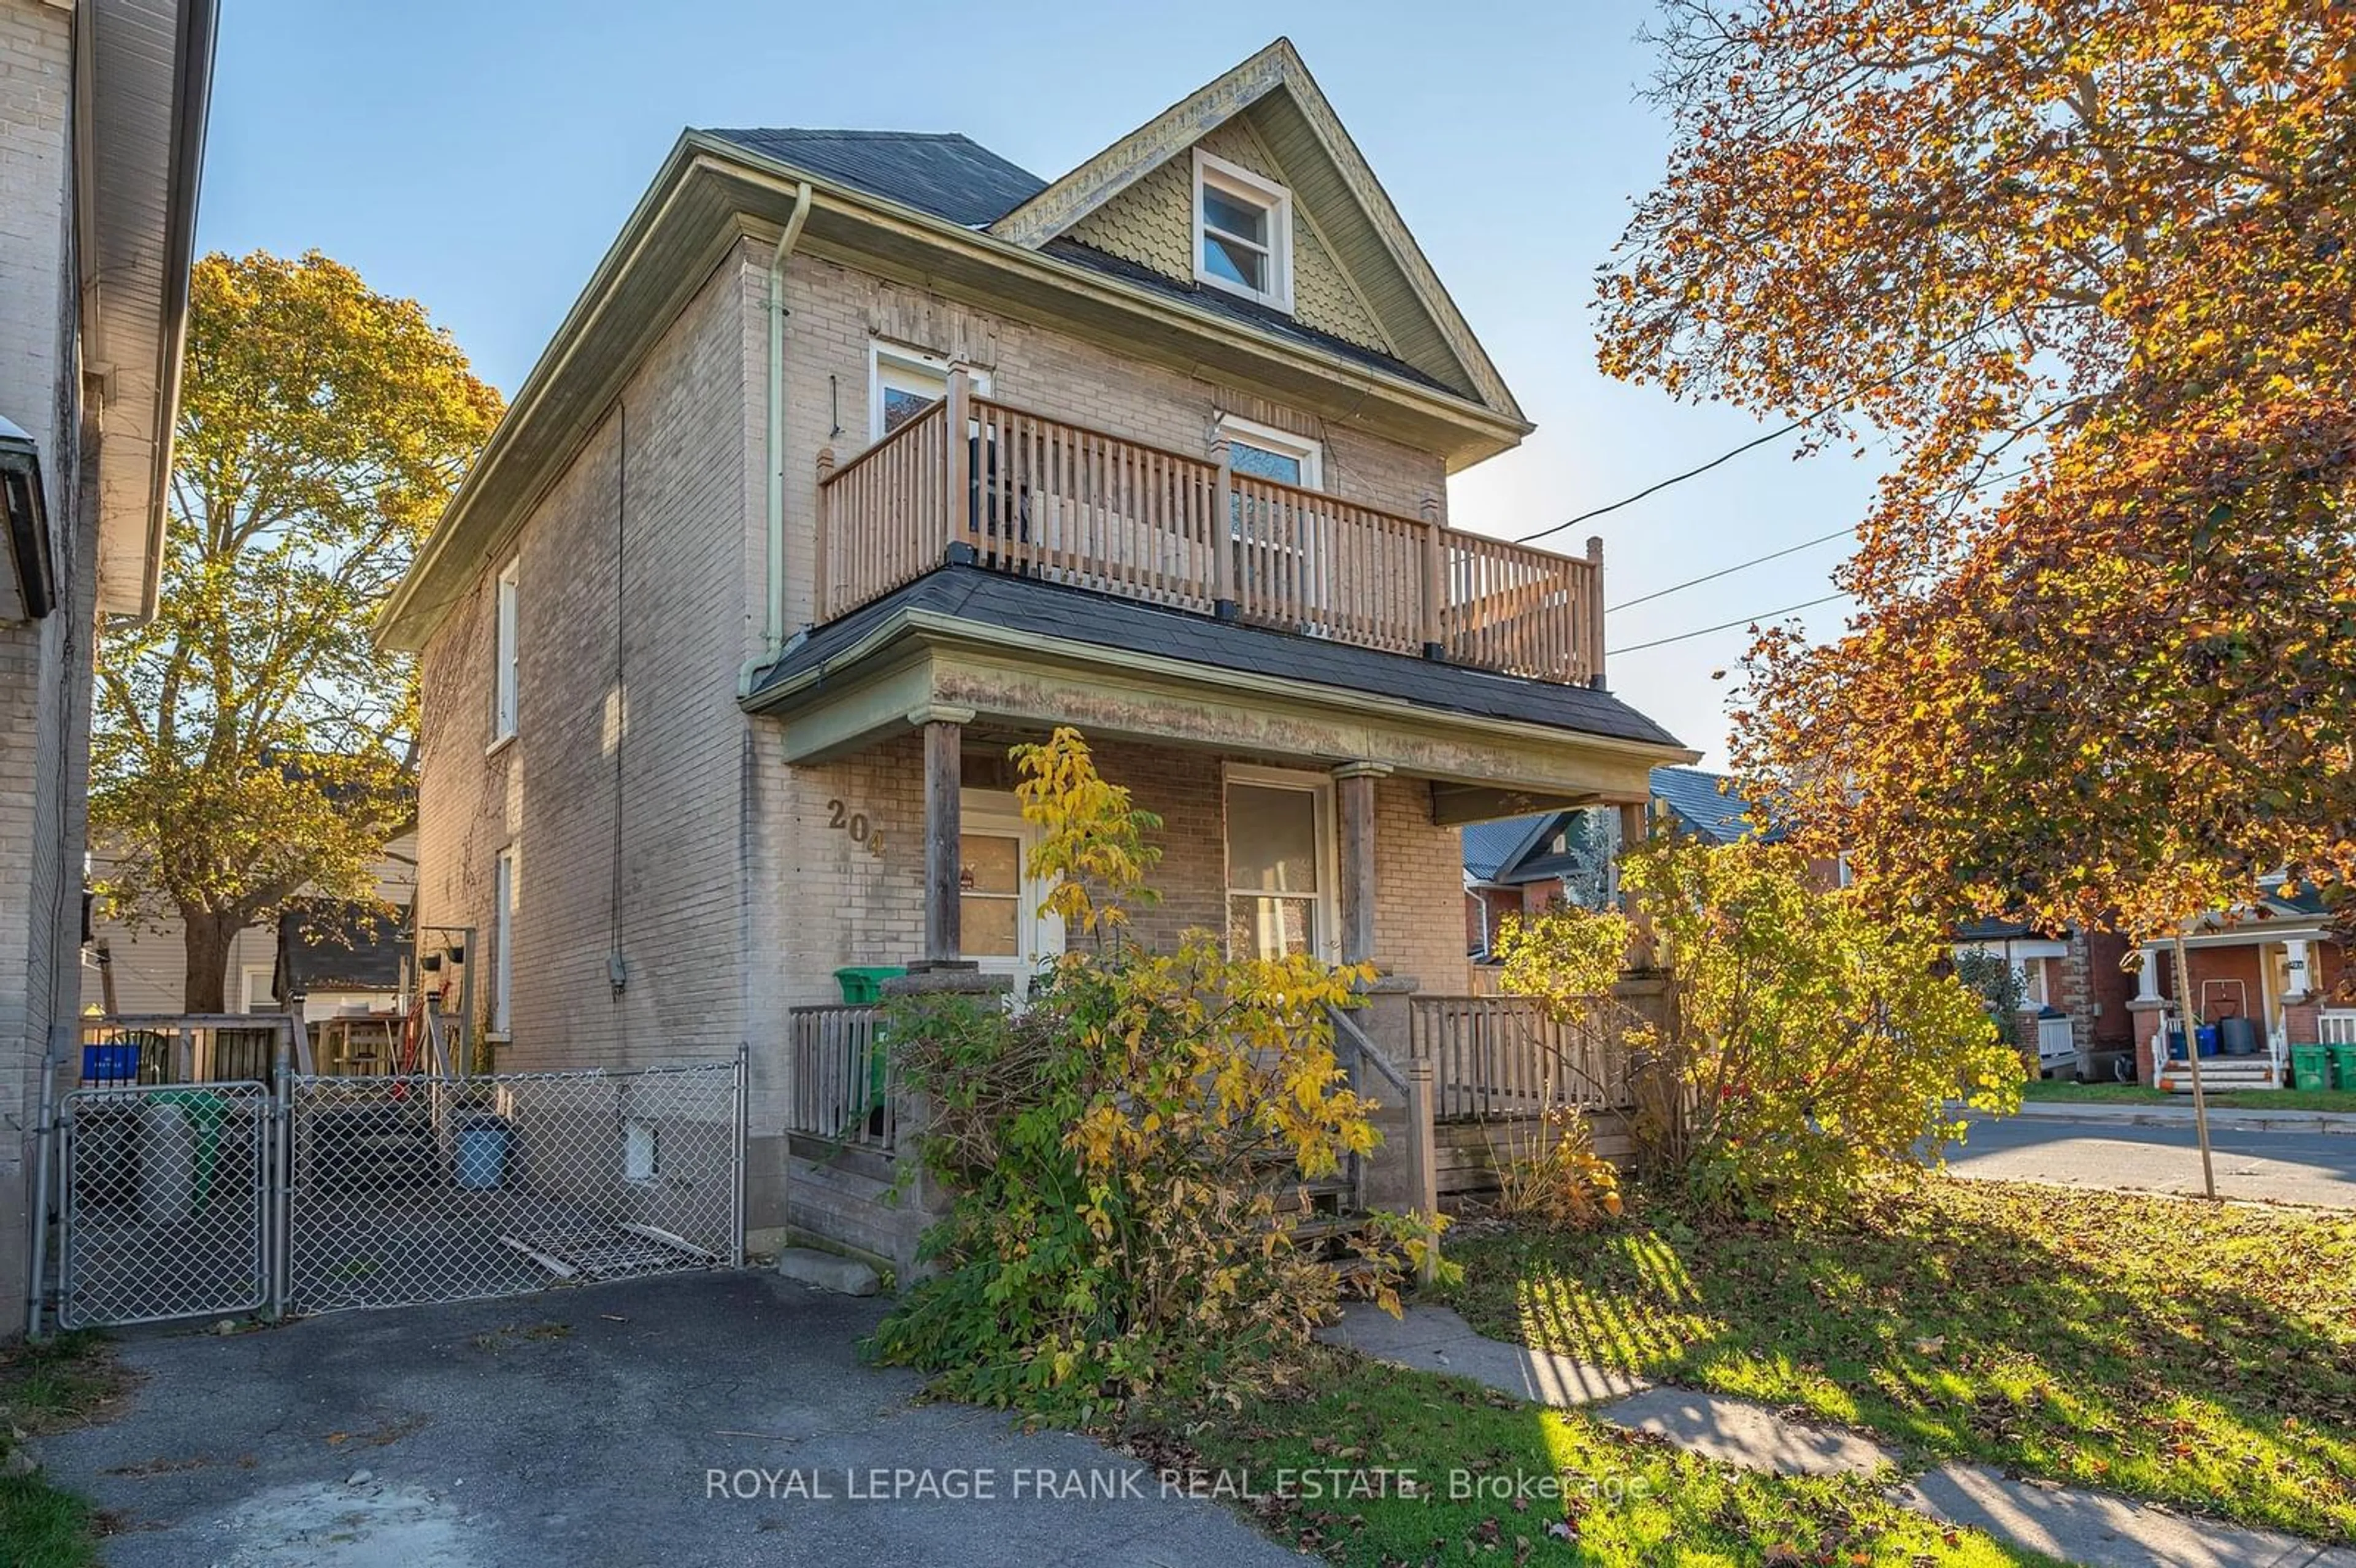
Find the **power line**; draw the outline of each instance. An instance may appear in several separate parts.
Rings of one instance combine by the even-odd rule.
[[[1844,592],[1837,592],[1801,603],[1680,634],[1608,650],[1605,657],[1614,657],[1626,654],[1676,643],[1714,633],[1743,626],[1829,603],[1851,596]]]
[[[1693,468],[1654,484],[1632,495],[1515,539],[1517,543],[1530,543],[1633,504],[1671,486],[1710,471],[1735,457],[1778,440],[1836,411],[1864,394],[1896,381],[1937,356],[1976,336],[1988,324],[1981,322],[1929,349],[1907,364],[1880,378],[1848,389],[1815,410]]]
[[[1608,606],[1605,613],[1609,613],[1644,603],[1686,589],[1838,539],[1854,536],[1854,528],[1843,528],[1761,556]]]

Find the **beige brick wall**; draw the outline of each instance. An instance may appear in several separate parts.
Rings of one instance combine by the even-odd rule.
[[[733,699],[759,581],[746,572],[746,370],[756,318],[747,296],[755,279],[739,257],[721,268],[673,324],[503,552],[434,638],[423,656],[419,902],[421,923],[477,927],[477,995],[487,1002],[491,983],[494,860],[509,846],[518,865],[510,1044],[498,1058],[503,1068],[633,1064],[726,1054],[744,1036],[739,822],[745,724]],[[494,578],[509,555],[519,558],[519,703],[516,739],[490,751]],[[616,995],[607,979],[616,925],[629,983]]]
[[[1171,158],[1071,228],[1071,238],[1191,283],[1194,280],[1194,161],[1191,149]],[[1361,346],[1387,353],[1394,351],[1373,314],[1332,254],[1297,197],[1292,205],[1293,314],[1301,322]],[[1245,121],[1230,119],[1196,144],[1205,151],[1280,185],[1290,185],[1286,174]]]
[[[0,623],[0,1339],[14,1333],[20,1317],[41,1062],[54,1041],[63,1049],[72,1029],[95,575],[95,525],[81,472],[69,136],[71,78],[70,15],[37,0],[0,0],[0,411],[40,442],[61,605],[40,622]]]

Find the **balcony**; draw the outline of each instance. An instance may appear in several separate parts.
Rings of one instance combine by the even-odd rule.
[[[1227,464],[1152,446],[974,396],[958,372],[947,399],[837,470],[820,469],[814,623],[824,624],[954,560],[1171,609],[1553,683],[1602,685],[1601,540],[1581,560],[1487,538],[1232,471]]]

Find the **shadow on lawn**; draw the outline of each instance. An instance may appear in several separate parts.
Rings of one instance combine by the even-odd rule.
[[[1820,1226],[1715,1221],[1656,1211],[1626,1227],[1577,1237],[1510,1235],[1470,1241],[1457,1251],[1469,1274],[1462,1305],[1483,1330],[1631,1371],[1808,1408],[1826,1417],[1865,1424],[1928,1457],[1968,1456],[2340,1539],[2356,1538],[2356,1354],[2348,1278],[2356,1227],[2319,1239],[2294,1222],[2151,1200],[1989,1189],[1870,1204],[1859,1214]]]

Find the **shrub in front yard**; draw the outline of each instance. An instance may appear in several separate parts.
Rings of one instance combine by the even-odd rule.
[[[1751,841],[1719,847],[1671,835],[1631,848],[1622,864],[1635,918],[1564,908],[1507,924],[1498,942],[1506,991],[1539,997],[1566,1020],[1589,1018],[1596,996],[1609,995],[1633,935],[1650,942],[1665,984],[1665,1016],[1625,1042],[1645,1066],[1633,1125],[1641,1169],[1712,1201],[1823,1205],[1855,1191],[1872,1174],[1923,1160],[1962,1129],[1949,1104],[2007,1111],[2018,1101],[2019,1061],[1997,1035],[1976,995],[1940,968],[1946,944],[1932,921],[1870,912],[1850,892],[1811,887],[1804,860],[1785,847]]]
[[[896,1002],[887,1023],[906,1084],[928,1102],[919,1157],[953,1198],[923,1245],[942,1272],[916,1285],[873,1341],[881,1359],[928,1368],[957,1395],[1087,1422],[1152,1389],[1233,1397],[1280,1380],[1338,1295],[1336,1270],[1293,1243],[1281,1226],[1272,1186],[1334,1174],[1348,1156],[1371,1152],[1376,1136],[1335,1057],[1327,1008],[1348,1006],[1367,974],[1301,957],[1229,960],[1210,933],[1190,933],[1174,953],[1151,954],[1123,935],[1122,912],[1156,859],[1144,838],[1153,821],[1096,773],[1078,735],[1063,730],[1046,746],[1018,749],[1024,815],[1043,828],[1032,874],[1059,878],[1051,903],[1080,942],[1036,984],[1019,1015],[967,998]],[[1363,1233],[1373,1287],[1386,1298],[1429,1240],[1393,1219]]]

